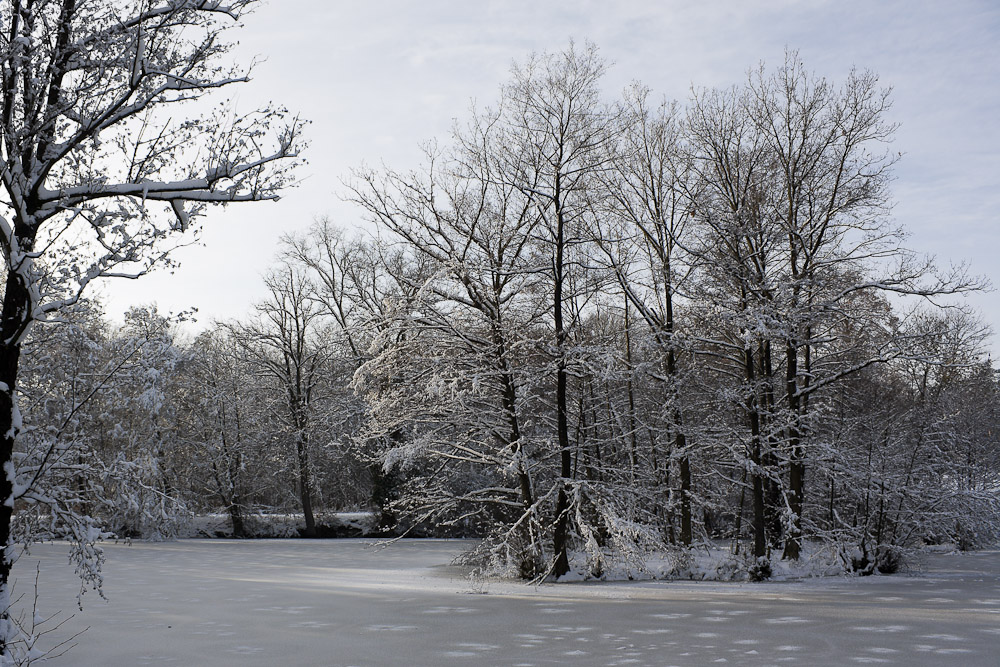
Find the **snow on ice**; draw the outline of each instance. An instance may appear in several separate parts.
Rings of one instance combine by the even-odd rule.
[[[22,576],[15,591],[28,597],[36,562],[42,561],[40,607],[75,614],[55,633],[61,640],[87,628],[67,654],[45,664],[57,666],[162,665],[262,666],[267,665],[623,665],[834,665],[855,664],[996,666],[1000,636],[1000,551],[928,555],[916,571],[888,577],[830,577],[758,584],[690,581],[594,582],[533,586],[509,581],[472,582],[450,561],[469,543],[449,540],[405,540],[380,550],[365,540],[183,540],[171,543],[107,544],[106,601],[88,597],[83,612],[72,609],[77,580],[65,562],[67,547],[59,543],[36,546],[18,562],[14,573]]]

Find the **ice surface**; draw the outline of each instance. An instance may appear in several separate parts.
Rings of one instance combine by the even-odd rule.
[[[708,665],[997,665],[1000,658],[1000,551],[959,555],[933,554],[918,573],[888,577],[815,579],[765,584],[689,582],[585,583],[531,586],[514,582],[472,583],[448,562],[467,545],[459,541],[404,541],[379,551],[364,540],[185,540],[173,543],[107,545],[106,602],[88,593],[84,607],[57,632],[62,639],[89,626],[70,652],[46,666],[173,665],[191,666],[354,665]],[[15,591],[28,592],[37,560],[42,563],[40,608],[74,610],[75,579],[66,562],[66,545],[38,545],[14,567],[22,577]]]

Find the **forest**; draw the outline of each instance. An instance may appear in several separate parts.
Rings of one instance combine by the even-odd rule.
[[[967,550],[996,542],[1000,523],[1000,379],[987,353],[991,331],[961,296],[988,286],[961,266],[944,268],[907,249],[905,227],[892,218],[891,94],[870,71],[851,71],[838,83],[813,76],[794,52],[779,67],[753,69],[743,83],[727,89],[697,90],[684,102],[662,101],[639,83],[609,99],[602,80],[607,64],[590,44],[530,57],[515,66],[494,103],[460,117],[451,136],[424,145],[424,166],[414,171],[359,167],[340,188],[372,233],[321,218],[308,234],[286,235],[266,279],[267,293],[245,319],[191,325],[191,313],[166,315],[150,305],[133,308],[120,327],[106,317],[99,299],[76,298],[24,335],[16,399],[12,543],[69,537],[84,581],[98,585],[102,537],[173,538],[197,515],[223,513],[230,537],[268,536],[275,516],[296,515],[301,537],[336,535],[335,512],[371,511],[370,534],[479,537],[462,561],[482,574],[539,580],[576,571],[595,578],[622,566],[641,573],[647,558],[669,556],[680,574],[694,551],[708,544],[727,545],[737,575],[766,580],[775,562],[826,549],[847,573],[893,573],[922,544],[954,543]]]

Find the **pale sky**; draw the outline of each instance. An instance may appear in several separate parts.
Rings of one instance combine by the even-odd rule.
[[[419,167],[421,141],[447,138],[454,118],[465,118],[471,102],[492,103],[514,60],[522,60],[533,51],[560,51],[572,40],[594,42],[612,66],[605,81],[609,99],[634,79],[642,82],[658,96],[685,101],[692,87],[725,87],[742,82],[751,66],[781,64],[786,47],[798,50],[807,68],[835,82],[843,81],[851,66],[875,71],[894,92],[890,119],[901,124],[893,148],[904,154],[896,169],[894,218],[911,230],[910,248],[936,256],[941,265],[965,262],[1000,287],[1000,84],[1000,4],[994,0],[718,0],[602,0],[366,0],[272,0],[246,19],[237,53],[246,62],[256,55],[266,59],[253,72],[253,81],[238,90],[238,108],[248,110],[271,99],[310,120],[308,163],[299,173],[302,183],[276,203],[240,204],[208,213],[200,245],[176,253],[183,265],[171,275],[164,271],[135,281],[108,281],[102,288],[109,316],[117,319],[130,304],[157,302],[163,312],[197,307],[199,322],[243,316],[264,293],[261,275],[272,262],[281,234],[308,228],[316,217],[326,215],[345,228],[361,226],[360,211],[340,200],[342,178],[364,162],[404,170]],[[994,327],[1000,331],[1000,296],[995,291],[970,298]]]

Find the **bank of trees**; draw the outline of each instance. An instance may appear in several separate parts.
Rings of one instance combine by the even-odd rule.
[[[955,299],[980,285],[960,271],[941,272],[908,249],[889,212],[893,127],[886,117],[890,98],[871,73],[853,72],[837,85],[811,75],[793,53],[776,69],[758,69],[732,89],[697,91],[686,104],[661,103],[638,84],[611,100],[602,91],[603,62],[592,46],[533,57],[515,69],[494,107],[475,109],[448,141],[427,145],[425,165],[411,172],[361,169],[348,181],[347,194],[379,231],[374,238],[353,236],[325,220],[284,242],[255,313],[241,321],[217,323],[192,338],[153,309],[136,309],[118,330],[87,300],[66,307],[65,325],[32,329],[20,399],[28,413],[18,441],[19,476],[48,469],[19,535],[66,535],[59,507],[93,519],[72,529],[149,537],[168,536],[191,513],[224,512],[235,536],[253,536],[262,511],[302,514],[302,535],[324,535],[324,512],[372,509],[378,529],[484,538],[467,560],[484,572],[528,577],[561,576],[576,568],[596,577],[618,563],[639,571],[650,554],[672,553],[679,572],[690,550],[710,539],[729,541],[736,567],[751,577],[766,577],[775,558],[796,559],[817,543],[855,572],[892,571],[909,548],[929,540],[981,545],[997,538],[1000,483],[998,378],[984,352],[990,331]]]
[[[562,575],[568,571],[567,546],[587,551],[591,571],[599,572],[608,553],[629,557],[659,548],[683,548],[720,531],[748,541],[754,570],[764,576],[770,556],[798,559],[807,538],[821,537],[840,546],[847,567],[867,571],[897,567],[901,549],[931,534],[987,538],[996,530],[995,470],[972,485],[959,481],[955,449],[963,438],[915,380],[915,366],[945,395],[991,375],[975,320],[955,305],[939,310],[937,303],[980,285],[961,271],[942,272],[905,248],[903,232],[891,222],[888,185],[896,155],[890,148],[889,95],[868,72],[851,72],[839,86],[811,75],[793,53],[776,70],[760,69],[732,89],[697,91],[686,106],[655,103],[640,86],[609,102],[601,94],[602,63],[593,47],[573,48],[516,66],[495,108],[475,110],[447,144],[431,146],[422,171],[361,171],[350,183],[351,196],[402,252],[425,266],[412,298],[396,307],[355,382],[371,407],[365,432],[382,441],[384,462],[417,480],[401,502],[440,520],[481,522],[487,535],[479,555],[491,566],[522,573]],[[948,509],[962,505],[977,527],[971,530]]]

